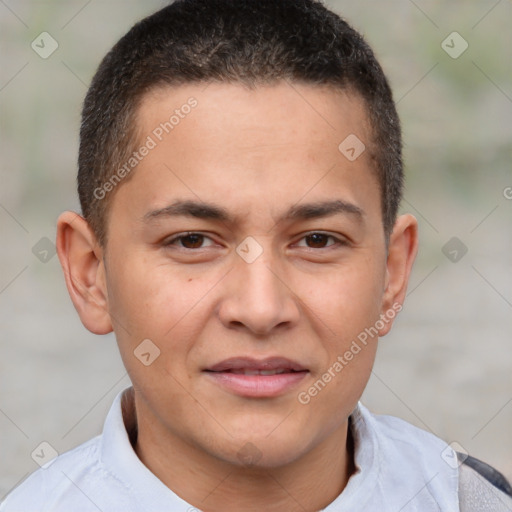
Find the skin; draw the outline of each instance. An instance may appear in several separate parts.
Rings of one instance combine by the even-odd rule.
[[[59,216],[57,246],[70,295],[85,327],[98,335],[115,330],[120,352],[133,383],[139,433],[135,448],[140,460],[167,486],[195,507],[207,511],[315,511],[328,505],[342,492],[354,468],[347,422],[369,379],[379,338],[375,336],[306,406],[298,401],[298,393],[309,389],[348,348],[362,331],[403,300],[418,244],[416,219],[409,214],[398,217],[386,251],[378,183],[372,168],[372,141],[363,103],[356,95],[327,87],[282,83],[249,89],[237,84],[188,85],[149,92],[140,106],[138,120],[142,140],[192,95],[199,103],[139,164],[134,172],[117,187],[110,206],[107,247],[101,248],[84,218],[70,211]],[[232,356],[268,357],[282,356],[299,362],[310,371],[298,386],[275,398],[242,397],[218,386],[201,370]],[[146,213],[163,208],[178,199],[214,203],[228,210],[234,221],[159,215],[145,221]],[[278,220],[292,205],[338,199],[362,209],[361,217],[347,212],[310,219]],[[365,152],[351,163],[337,147],[352,132],[367,145]],[[160,350],[160,356],[146,367],[132,353],[143,339],[150,339]],[[235,252],[238,245],[251,235],[264,251],[250,264]],[[173,236],[199,231],[206,238],[182,239],[165,246]],[[254,465],[247,466],[238,455],[243,446],[253,452]],[[379,330],[379,337],[388,334],[392,319]],[[318,231],[326,237],[306,237]]]

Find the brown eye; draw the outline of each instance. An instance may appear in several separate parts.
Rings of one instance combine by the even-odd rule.
[[[204,236],[199,234],[191,234],[181,237],[180,236],[181,240],[182,246],[186,248],[200,248],[204,240]]]
[[[168,247],[177,246],[177,248],[190,249],[190,250],[197,249],[205,248],[209,245],[213,245],[213,241],[208,237],[200,233],[187,233],[175,237],[165,242],[164,246]],[[209,241],[206,245],[202,245]]]
[[[327,241],[329,238],[333,238],[333,237],[325,234],[319,233],[313,233],[304,237],[307,242],[309,247],[314,248],[321,248],[326,247]]]
[[[337,237],[328,233],[316,232],[310,232],[302,237],[297,243],[296,246],[309,249],[328,250],[340,248],[348,245],[348,241],[343,236]]]

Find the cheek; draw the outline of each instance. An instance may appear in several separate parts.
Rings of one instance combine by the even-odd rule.
[[[373,263],[369,264],[364,261],[360,263],[337,268],[318,276],[312,275],[307,277],[301,276],[296,285],[304,302],[324,324],[325,330],[329,328],[336,337],[345,340],[349,337],[355,336],[368,325],[374,323],[379,317],[384,279],[384,272]]]
[[[109,310],[120,322],[124,321],[131,335],[147,335],[151,333],[160,337],[176,322],[176,318],[184,314],[182,310],[188,306],[187,289],[179,279],[172,275],[170,269],[163,266],[156,266],[150,267],[142,257],[138,262],[135,258],[131,260],[124,260],[118,271],[111,275],[108,283],[109,293]]]
[[[149,267],[140,262],[125,260],[123,266],[114,274],[109,276],[109,308],[121,356],[132,381],[137,387],[147,389],[158,389],[161,384],[172,382],[172,375],[182,381],[182,373],[186,371],[184,362],[193,342],[193,334],[187,327],[188,314],[198,300],[194,291],[186,286],[187,279],[176,278],[168,267],[160,266]],[[172,386],[166,391],[171,399],[179,397],[180,391]]]
[[[326,279],[317,280],[316,286],[309,286],[304,289],[305,303],[314,314],[311,318],[323,347],[326,356],[323,361],[321,370],[315,375],[315,379],[320,379],[317,388],[321,389],[315,406],[320,409],[331,407],[333,403],[344,407],[348,404],[355,407],[355,402],[361,394],[371,373],[375,356],[378,338],[372,328],[380,317],[380,310],[384,273],[375,262],[369,264],[363,260],[363,264],[353,265],[329,273]]]
[[[168,352],[173,354],[172,360],[176,363],[184,357],[194,343],[194,337],[198,336],[203,328],[209,313],[208,290],[214,287],[218,280],[217,275],[200,278],[190,276],[184,271],[178,272],[171,265],[163,264],[149,266],[142,258],[140,262],[128,261],[109,279],[109,308],[119,344],[125,352],[131,352],[143,339],[150,339],[158,346],[162,353],[159,363],[163,363]]]

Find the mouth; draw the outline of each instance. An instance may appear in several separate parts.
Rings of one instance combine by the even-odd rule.
[[[308,374],[309,370],[293,360],[280,357],[275,357],[259,360],[252,358],[241,357],[227,359],[203,370],[207,377],[225,390],[243,397],[264,398],[276,397],[292,390]]]
[[[246,375],[262,375],[266,376],[287,373],[297,373],[293,370],[286,369],[266,370],[255,370],[244,368],[241,369],[225,370],[224,373],[228,373]]]

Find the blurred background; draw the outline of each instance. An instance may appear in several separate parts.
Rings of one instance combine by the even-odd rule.
[[[441,1],[431,0],[325,1],[364,35],[374,49],[392,85],[403,124],[407,181],[402,210],[413,213],[419,219],[421,243],[406,302],[391,334],[381,339],[376,367],[362,401],[374,412],[398,416],[435,434],[491,464],[512,480],[512,56],[512,2],[508,0]],[[0,66],[0,218],[2,249],[0,253],[0,444],[2,453],[0,471],[0,498],[38,467],[31,455],[44,440],[61,453],[101,432],[105,416],[115,395],[130,384],[120,359],[113,335],[94,336],[82,326],[67,294],[54,246],[56,217],[63,209],[79,209],[75,189],[77,148],[81,104],[93,74],[104,54],[136,21],[165,5],[163,1],[80,1],[0,0],[1,61]]]

